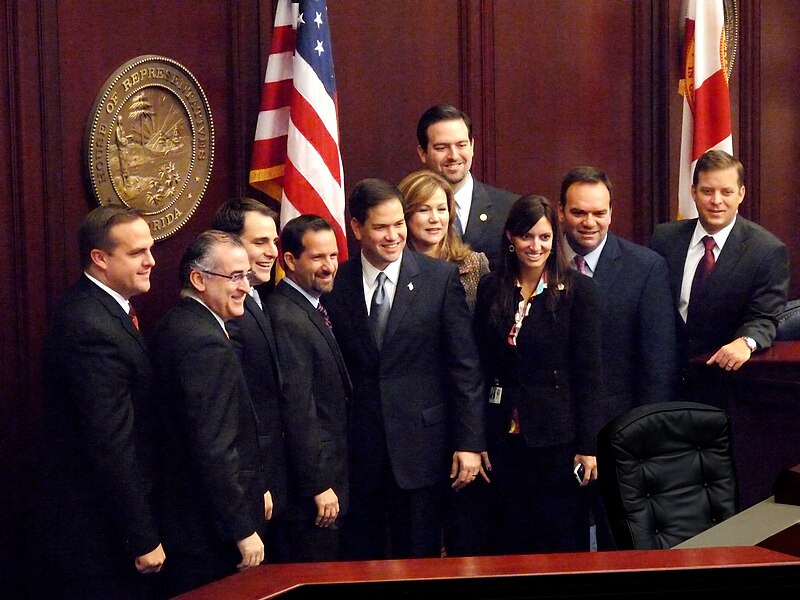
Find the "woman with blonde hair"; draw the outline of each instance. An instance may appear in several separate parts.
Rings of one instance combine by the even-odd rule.
[[[450,184],[440,175],[432,171],[424,169],[409,174],[397,185],[403,195],[404,212],[408,233],[407,243],[414,251],[439,259],[457,263],[470,312],[474,310],[477,287],[480,278],[489,271],[488,259],[484,253],[474,251],[461,239],[454,226],[456,215],[455,197]]]

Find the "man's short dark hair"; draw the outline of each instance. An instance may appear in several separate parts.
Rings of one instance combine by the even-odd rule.
[[[449,104],[438,104],[429,108],[423,113],[418,122],[417,129],[417,137],[419,145],[423,150],[426,150],[429,142],[427,131],[430,126],[441,121],[459,120],[463,120],[467,128],[469,140],[473,138],[471,120],[467,114],[454,106]]]
[[[231,200],[220,206],[215,215],[212,224],[212,228],[218,230],[241,235],[244,229],[246,216],[247,212],[255,212],[273,219],[277,227],[278,221],[278,216],[276,212],[266,205],[252,198],[246,197]]]
[[[116,247],[117,243],[110,234],[112,228],[117,225],[133,222],[144,217],[139,210],[122,205],[114,204],[97,206],[86,215],[79,229],[78,235],[79,255],[82,267],[86,268],[92,263],[91,254],[92,250],[99,249],[110,254]]]
[[[365,223],[370,209],[389,200],[396,199],[402,203],[404,197],[398,188],[394,185],[384,180],[376,178],[369,178],[359,181],[354,187],[349,198],[348,205],[351,217],[363,225]]]
[[[185,251],[179,263],[179,277],[182,290],[189,290],[193,289],[190,279],[191,272],[195,270],[203,270],[214,271],[216,267],[216,252],[218,247],[227,244],[237,247],[245,248],[241,240],[236,234],[217,230],[208,230],[199,234],[190,244]]]
[[[591,184],[602,183],[608,189],[610,200],[613,199],[613,194],[611,182],[606,173],[598,168],[591,166],[577,166],[568,172],[562,181],[560,192],[560,203],[561,207],[565,207],[567,198],[565,197],[570,186],[576,183],[586,183]]]
[[[284,226],[280,236],[281,247],[284,252],[289,252],[295,257],[299,257],[304,250],[303,239],[306,232],[310,231],[314,232],[321,231],[334,231],[330,223],[322,217],[311,214],[304,214],[289,220]]]
[[[698,160],[693,174],[692,185],[696,186],[698,182],[700,173],[712,171],[723,170],[733,167],[737,169],[737,182],[739,187],[744,185],[745,174],[743,164],[736,158],[724,151],[720,150],[709,150],[702,155]]]

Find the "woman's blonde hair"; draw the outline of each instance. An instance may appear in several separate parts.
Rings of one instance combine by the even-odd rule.
[[[404,217],[407,223],[410,217],[420,205],[427,201],[439,188],[445,192],[449,214],[449,221],[447,231],[440,244],[440,258],[452,262],[461,263],[471,254],[472,250],[461,238],[455,230],[456,207],[454,193],[449,183],[440,175],[428,169],[422,169],[409,174],[397,185],[403,196]],[[408,232],[408,242],[412,249],[416,250],[414,240],[409,227]]]

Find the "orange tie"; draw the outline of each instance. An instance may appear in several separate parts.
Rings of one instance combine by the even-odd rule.
[[[139,324],[137,315],[135,310],[132,304],[129,304],[129,311],[128,313],[131,319],[134,326],[138,331],[139,329]]]

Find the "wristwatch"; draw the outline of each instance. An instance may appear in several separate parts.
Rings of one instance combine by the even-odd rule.
[[[757,350],[757,345],[756,341],[752,338],[747,336],[742,336],[741,339],[744,340],[748,347],[751,353],[751,354]]]

